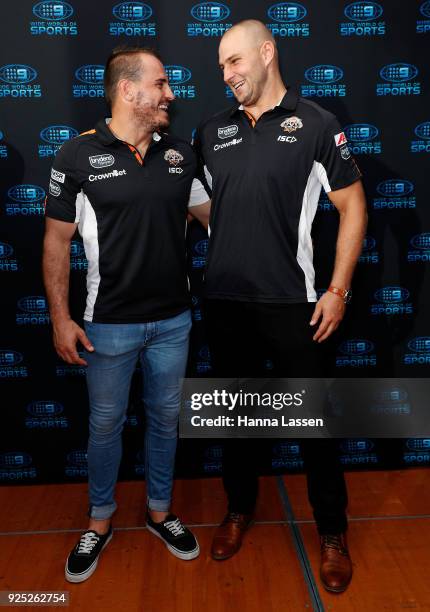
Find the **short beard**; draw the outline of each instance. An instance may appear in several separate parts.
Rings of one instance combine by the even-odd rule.
[[[133,115],[135,120],[140,126],[144,126],[150,132],[156,132],[162,129],[168,129],[170,122],[167,113],[165,119],[155,118],[158,113],[158,107],[151,106],[150,104],[143,101],[143,94],[139,92],[136,98],[136,103],[133,109]]]

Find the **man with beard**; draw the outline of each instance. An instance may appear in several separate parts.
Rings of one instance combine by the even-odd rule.
[[[191,319],[186,270],[185,231],[188,210],[205,225],[209,206],[208,197],[199,180],[195,179],[197,161],[190,145],[163,132],[169,125],[168,107],[174,99],[163,65],[155,51],[137,46],[115,49],[108,59],[104,76],[106,98],[112,109],[112,120],[100,120],[95,128],[64,144],[58,154],[53,165],[46,207],[46,224],[43,265],[56,351],[67,363],[86,365],[90,408],[88,452],[89,493],[89,525],[69,555],[65,567],[66,580],[82,583],[95,571],[100,553],[112,537],[111,518],[116,509],[114,493],[122,451],[121,435],[126,416],[131,379],[139,358],[143,375],[143,399],[145,407],[145,464],[148,530],[161,539],[176,557],[187,560],[198,557],[199,546],[194,536],[170,510],[180,398],[180,379],[185,375]],[[88,263],[87,286],[88,291],[83,329],[71,319],[68,303],[70,244],[77,227],[82,236]],[[85,360],[77,352],[78,340],[85,347]]]
[[[301,98],[293,88],[284,85],[279,69],[277,49],[273,36],[260,21],[247,20],[234,26],[224,34],[219,47],[219,62],[225,83],[231,88],[238,104],[204,121],[197,131],[195,144],[207,180],[213,187],[208,257],[205,275],[209,348],[212,356],[214,375],[227,378],[266,377],[265,361],[270,357],[275,367],[269,374],[276,377],[324,377],[322,343],[338,326],[344,314],[354,268],[361,251],[366,223],[366,205],[359,172],[346,143],[346,139],[336,118],[314,102]],[[337,593],[345,590],[353,574],[346,541],[346,487],[334,440],[303,439],[301,445],[308,481],[308,491],[321,542],[321,578],[326,589]],[[257,497],[257,460],[261,455],[262,445],[257,440],[226,440],[223,457],[223,480],[228,499],[228,513],[216,532],[212,547],[213,559],[228,559],[240,549],[243,534],[251,523]],[[315,290],[311,229],[322,185],[340,214],[335,265],[328,291],[318,300]]]

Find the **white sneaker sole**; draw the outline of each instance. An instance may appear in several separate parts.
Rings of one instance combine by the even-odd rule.
[[[65,577],[68,582],[74,583],[78,583],[82,582],[86,580],[93,574],[97,567],[99,558],[102,552],[107,545],[110,541],[112,539],[113,533],[112,533],[106,541],[97,557],[91,565],[85,572],[79,573],[74,574],[69,572],[67,568],[68,560],[66,560],[65,571]]]
[[[153,528],[147,524],[147,529],[159,538],[165,544],[168,549],[174,556],[183,560],[191,560],[199,556],[200,552],[199,544],[198,543],[195,549],[191,551],[187,552],[180,551],[172,545],[165,541],[163,537]]]

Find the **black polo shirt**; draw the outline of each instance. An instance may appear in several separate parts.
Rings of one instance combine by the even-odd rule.
[[[107,127],[105,120],[101,120],[95,128],[63,144],[54,161],[46,206],[46,217],[77,224],[83,240],[88,263],[87,286],[88,293],[84,320],[104,323],[136,323],[166,318],[184,311],[189,305],[185,242],[187,205],[199,205],[209,199],[200,182],[194,180],[197,164],[195,154],[189,144],[166,134],[155,134],[143,160],[135,148],[117,139]],[[193,200],[189,203],[191,186],[193,185]]]
[[[206,294],[210,298],[282,303],[316,302],[311,227],[317,208],[321,186],[328,192],[348,186],[361,176],[348,148],[345,136],[335,116],[315,103],[301,97],[290,87],[279,105],[262,115],[256,123],[251,121],[241,106],[237,105],[214,116],[200,125],[196,133],[195,148],[209,184],[212,182],[212,207],[210,221],[210,238],[206,274]]]

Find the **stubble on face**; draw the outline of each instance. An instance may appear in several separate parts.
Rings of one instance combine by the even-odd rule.
[[[148,131],[154,132],[162,129],[168,129],[170,122],[169,117],[167,113],[161,113],[158,107],[143,91],[137,91],[136,98],[133,108],[133,117],[138,124],[145,127]]]

